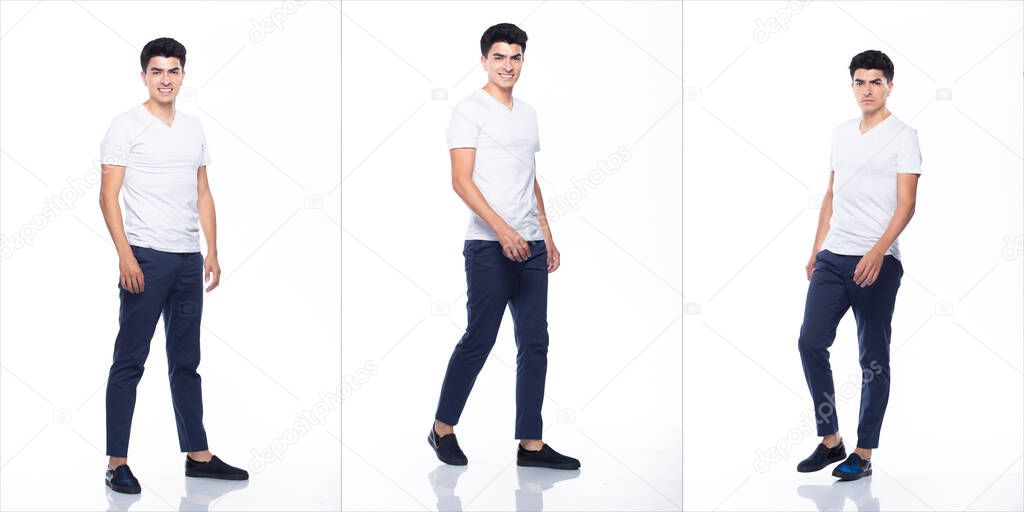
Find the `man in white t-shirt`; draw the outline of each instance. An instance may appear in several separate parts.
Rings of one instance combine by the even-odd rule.
[[[218,285],[221,271],[217,258],[215,209],[205,170],[209,160],[205,135],[200,120],[175,109],[175,100],[184,78],[185,47],[173,39],[162,38],[149,42],[141,52],[142,79],[150,98],[114,118],[101,144],[102,173],[100,203],[103,215],[119,257],[119,328],[106,390],[106,450],[109,457],[104,483],[116,492],[138,494],[142,488],[127,464],[127,452],[138,383],[141,378],[156,324],[163,317],[171,392],[180,449],[186,453],[186,476],[236,480],[248,479],[247,471],[226,464],[209,451],[203,419],[201,380],[197,370],[200,360],[200,325],[202,313],[204,275],[210,292]],[[205,261],[200,251],[199,226],[205,234],[208,252]],[[123,223],[119,195],[123,194],[125,212]]]
[[[499,326],[507,305],[512,314],[518,351],[517,360],[515,439],[519,439],[517,465],[572,470],[580,468],[579,460],[560,454],[542,441],[542,408],[547,365],[548,336],[546,319],[548,274],[556,270],[561,260],[546,219],[543,200],[535,169],[535,154],[540,148],[536,113],[533,107],[511,93],[522,72],[527,34],[515,25],[504,23],[487,28],[481,39],[481,65],[488,75],[488,83],[455,105],[447,131],[454,190],[472,211],[463,250],[467,280],[467,329],[450,357],[428,442],[443,463],[464,466],[468,461],[458,444],[452,427],[457,424],[477,376],[495,342]]]
[[[832,474],[843,480],[854,480],[871,475],[871,453],[878,445],[882,421],[888,401],[890,380],[889,353],[892,315],[903,269],[897,238],[914,214],[922,160],[916,131],[886,109],[886,102],[893,89],[894,65],[883,52],[871,50],[854,56],[849,67],[854,96],[862,115],[837,126],[832,134],[831,165],[828,189],[822,203],[812,255],[805,268],[809,284],[798,346],[806,379],[812,398],[820,443],[812,454],[797,466],[799,472],[814,472],[845,458]],[[848,309],[852,309],[856,318],[862,379],[862,389],[856,450],[847,457],[837,422],[835,395],[828,350],[834,340],[838,324]]]

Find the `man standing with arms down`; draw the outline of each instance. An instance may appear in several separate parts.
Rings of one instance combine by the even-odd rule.
[[[798,346],[806,380],[813,399],[818,435],[824,437],[813,453],[798,465],[799,472],[815,472],[836,461],[847,459],[831,473],[842,480],[855,480],[872,474],[871,451],[878,446],[880,431],[889,396],[890,378],[889,355],[892,316],[903,269],[897,238],[913,217],[922,160],[916,131],[886,109],[886,101],[893,89],[894,65],[883,52],[871,50],[854,56],[849,67],[854,95],[862,116],[840,124],[833,132],[829,186],[822,203],[812,256],[806,267],[809,284]],[[849,308],[853,310],[857,325],[862,383],[857,445],[848,458],[838,428],[834,388],[828,350],[834,340],[838,324]]]
[[[510,308],[515,326],[517,362],[515,439],[519,439],[517,465],[572,470],[580,468],[579,460],[560,454],[542,441],[542,407],[547,366],[548,331],[546,318],[548,273],[558,269],[560,255],[553,242],[535,172],[535,152],[540,150],[536,114],[532,107],[511,94],[522,70],[527,34],[515,25],[504,23],[487,28],[481,39],[481,65],[488,75],[488,83],[457,104],[446,132],[452,167],[452,187],[472,211],[464,245],[468,323],[466,331],[451,355],[428,441],[439,459],[447,464],[464,465],[468,462],[456,439],[452,426],[457,424],[477,376],[495,342],[506,305]]]
[[[158,318],[163,317],[171,392],[180,448],[186,454],[186,476],[234,480],[248,480],[247,471],[226,464],[209,451],[203,421],[201,379],[197,371],[200,360],[200,323],[202,314],[204,273],[208,292],[218,285],[221,271],[217,258],[215,209],[207,178],[208,156],[205,137],[199,119],[175,110],[175,100],[184,78],[185,47],[173,39],[161,38],[149,42],[141,52],[142,79],[150,98],[114,118],[101,144],[102,173],[100,207],[119,257],[120,322],[106,389],[106,448],[109,459],[104,483],[116,492],[138,494],[142,488],[127,464],[127,452],[138,382],[141,378]],[[199,245],[199,223],[207,241],[208,253],[204,262]],[[123,224],[119,196],[123,189],[125,212]]]

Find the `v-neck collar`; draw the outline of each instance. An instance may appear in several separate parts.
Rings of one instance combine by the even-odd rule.
[[[512,98],[512,108],[508,107],[499,100],[488,93],[484,88],[480,88],[479,91],[502,108],[505,111],[510,113],[515,111],[515,101],[513,96]]]
[[[140,108],[148,115],[165,127],[169,129],[173,128],[177,119],[177,112],[175,108],[173,119],[172,117],[170,126],[161,119],[153,114],[146,108],[144,104],[139,104],[139,108]]]
[[[860,125],[863,119],[859,122],[856,128],[858,135],[862,137],[869,135],[896,115],[890,112],[890,115],[869,129],[865,132],[860,132]]]

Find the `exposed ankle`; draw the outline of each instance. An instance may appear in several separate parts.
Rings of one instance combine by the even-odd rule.
[[[841,437],[837,435],[831,435],[823,437],[822,443],[827,447],[831,449],[836,447],[840,445],[842,441]]]
[[[442,423],[435,419],[434,427],[433,427],[436,434],[440,437],[450,434],[454,433],[452,426]]]
[[[531,451],[540,451],[543,447],[543,441],[530,441],[528,442],[520,441],[520,445],[524,450]]]

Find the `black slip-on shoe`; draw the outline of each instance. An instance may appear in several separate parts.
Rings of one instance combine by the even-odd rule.
[[[450,465],[463,466],[468,464],[468,459],[461,449],[454,433],[443,436],[438,435],[433,425],[427,439],[429,445],[432,447],[440,461]]]
[[[560,454],[545,443],[539,451],[531,451],[524,449],[521,443],[518,445],[517,460],[517,466],[536,467],[565,470],[574,470],[580,468],[580,460]]]
[[[862,459],[857,453],[853,453],[841,464],[835,468],[832,475],[839,478],[843,481],[850,481],[859,479],[868,476],[872,475],[872,469],[870,459],[866,460]]]
[[[109,487],[114,491],[127,494],[139,494],[142,490],[139,482],[133,474],[127,464],[122,464],[113,469],[107,469],[105,475],[105,485]]]
[[[847,455],[844,445],[841,441],[838,445],[830,449],[823,443],[819,443],[812,454],[798,464],[797,469],[798,472],[813,472],[818,471],[830,464],[844,459]]]
[[[230,465],[224,462],[215,455],[209,461],[204,463],[196,461],[186,454],[185,473],[188,477],[208,478],[226,480],[248,480],[249,476],[247,471]]]

